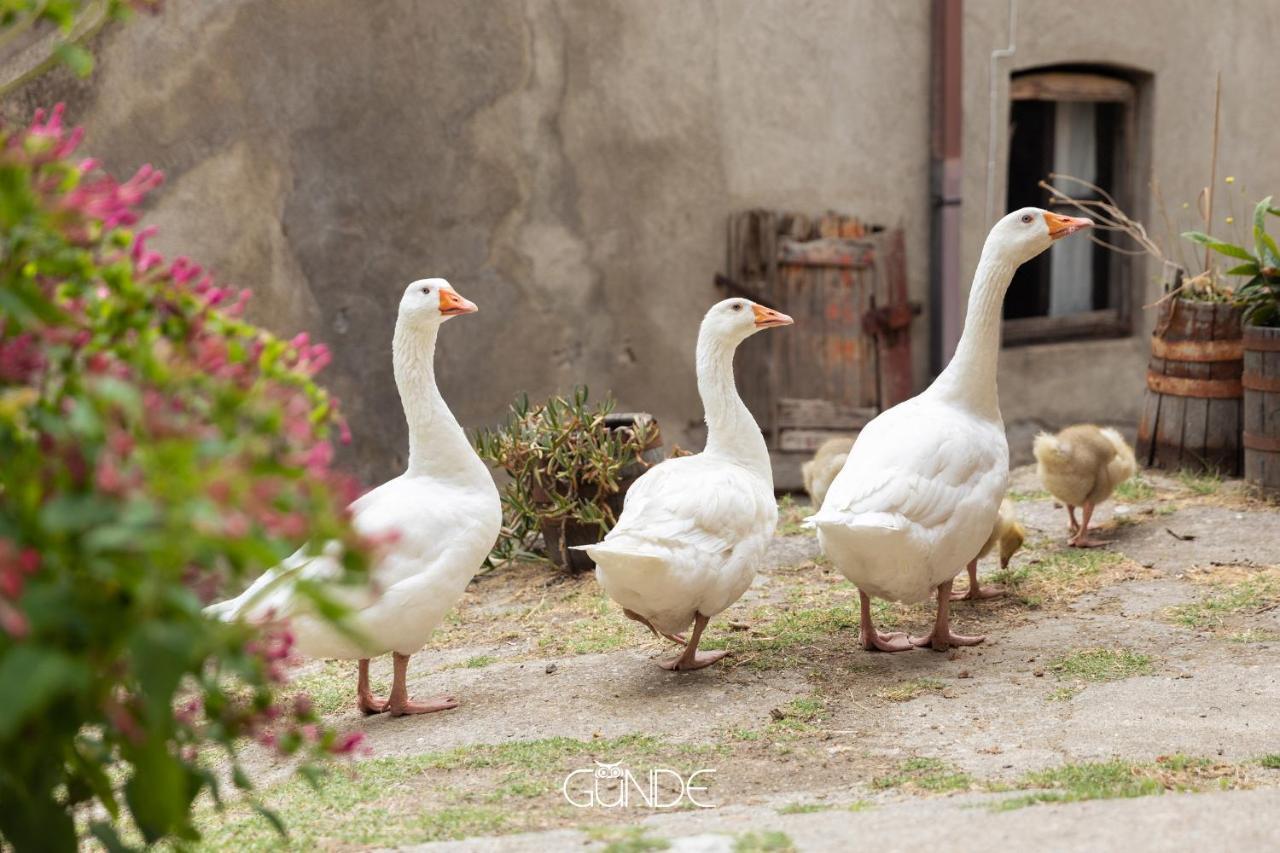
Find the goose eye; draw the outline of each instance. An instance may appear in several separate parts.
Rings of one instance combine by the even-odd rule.
[[[1033,218],[1030,214],[1024,214],[1021,218],[1022,223],[1030,223]]]
[[[735,311],[741,311],[743,307],[742,303],[734,303],[731,308]]]
[[[429,294],[433,291],[432,290],[431,286],[424,286],[421,291],[425,294]]]

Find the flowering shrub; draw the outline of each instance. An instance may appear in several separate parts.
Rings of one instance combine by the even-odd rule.
[[[146,165],[127,181],[117,182],[90,160],[72,160],[82,132],[63,128],[61,106],[23,130],[0,130],[0,693],[0,839],[19,849],[73,849],[84,830],[116,850],[122,837],[193,839],[192,806],[202,792],[221,795],[212,762],[226,760],[234,786],[252,788],[236,757],[236,742],[245,736],[309,760],[355,747],[355,740],[319,727],[306,698],[288,698],[282,690],[292,639],[284,627],[262,633],[205,619],[200,608],[227,581],[266,569],[303,542],[341,541],[353,578],[363,569],[367,548],[350,529],[345,511],[355,485],[330,470],[331,434],[343,430],[335,402],[312,380],[329,355],[303,335],[285,342],[240,319],[249,292],[226,288],[185,257],[169,262],[146,246],[152,229],[134,230],[140,202],[163,178]],[[335,611],[315,593],[321,612]]]

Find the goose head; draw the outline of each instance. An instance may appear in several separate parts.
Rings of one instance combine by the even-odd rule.
[[[457,293],[449,282],[442,278],[430,278],[415,281],[408,285],[402,297],[399,308],[400,317],[418,324],[438,326],[450,317],[478,312],[477,306]]]
[[[735,297],[722,301],[711,307],[705,316],[702,325],[703,332],[735,345],[762,329],[793,324],[793,319],[787,315],[742,297]]]
[[[991,231],[987,243],[988,248],[993,249],[1016,265],[1027,262],[1049,248],[1052,243],[1093,224],[1089,218],[1065,216],[1035,207],[1025,207],[1008,214],[998,221]]]

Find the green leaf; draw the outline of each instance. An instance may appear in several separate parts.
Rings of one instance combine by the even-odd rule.
[[[90,825],[90,832],[109,853],[129,853],[130,849],[120,839],[111,824],[105,821],[93,821]]]
[[[70,42],[64,42],[55,49],[55,55],[79,77],[86,77],[92,72],[94,65],[94,60],[91,54],[80,45]]]
[[[129,644],[129,656],[133,671],[138,680],[152,725],[156,726],[171,716],[172,698],[183,675],[198,664],[193,628],[171,623],[153,621],[141,625],[131,638]]]
[[[1255,257],[1242,247],[1220,241],[1202,232],[1196,231],[1183,232],[1182,237],[1205,246],[1221,254],[1245,260],[1255,261]]]
[[[1252,261],[1247,263],[1236,266],[1226,271],[1225,274],[1235,276],[1253,276],[1258,275],[1260,268],[1257,263]]]
[[[114,820],[119,819],[119,808],[111,781],[104,769],[104,759],[110,754],[98,744],[97,755],[83,755],[79,744],[74,744],[69,751],[70,763],[80,777],[91,789]]]
[[[188,789],[186,772],[181,764],[167,751],[165,740],[153,736],[140,748],[128,750],[135,770],[125,786],[126,801],[137,825],[146,840],[153,843],[166,835],[181,833],[187,821]]]
[[[67,655],[39,646],[25,644],[11,647],[0,661],[0,684],[21,687],[7,690],[5,701],[0,703],[0,741],[10,737],[30,718],[40,713],[55,699],[65,693],[82,689],[88,679],[87,669],[84,664]]]
[[[277,813],[259,802],[255,801],[252,804],[252,808],[269,822],[281,837],[287,837],[288,835],[285,825]]]
[[[115,516],[115,509],[110,502],[93,495],[78,495],[69,494],[58,496],[49,501],[41,510],[40,520],[45,529],[54,533],[70,533],[84,531],[103,523]]]

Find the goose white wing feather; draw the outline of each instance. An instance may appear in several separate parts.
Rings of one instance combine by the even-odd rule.
[[[865,427],[844,466],[832,484],[820,511],[812,517],[824,550],[844,575],[870,595],[901,601],[923,601],[937,585],[953,577],[979,551],[992,529],[1008,480],[1007,444],[1002,430],[990,422],[970,417],[948,405],[919,396],[884,413]]]
[[[624,607],[646,616],[662,630],[673,633],[686,629],[698,612],[711,618],[738,599],[754,578],[757,562],[776,526],[777,510],[770,484],[746,468],[706,455],[672,459],[646,472],[629,490],[621,518],[603,542],[583,547],[597,564],[597,578],[607,593]]]
[[[491,547],[499,525],[496,494],[422,477],[405,476],[394,479],[365,494],[351,505],[353,526],[362,536],[391,540],[370,570],[369,582],[351,587],[336,585],[328,588],[328,594],[352,611],[344,632],[310,613],[309,600],[296,591],[299,580],[328,581],[341,577],[341,545],[330,541],[315,555],[301,549],[267,572],[236,598],[213,606],[207,611],[218,618],[255,622],[290,619],[299,650],[312,657],[352,658],[392,650],[410,654],[422,647],[461,593]]]

